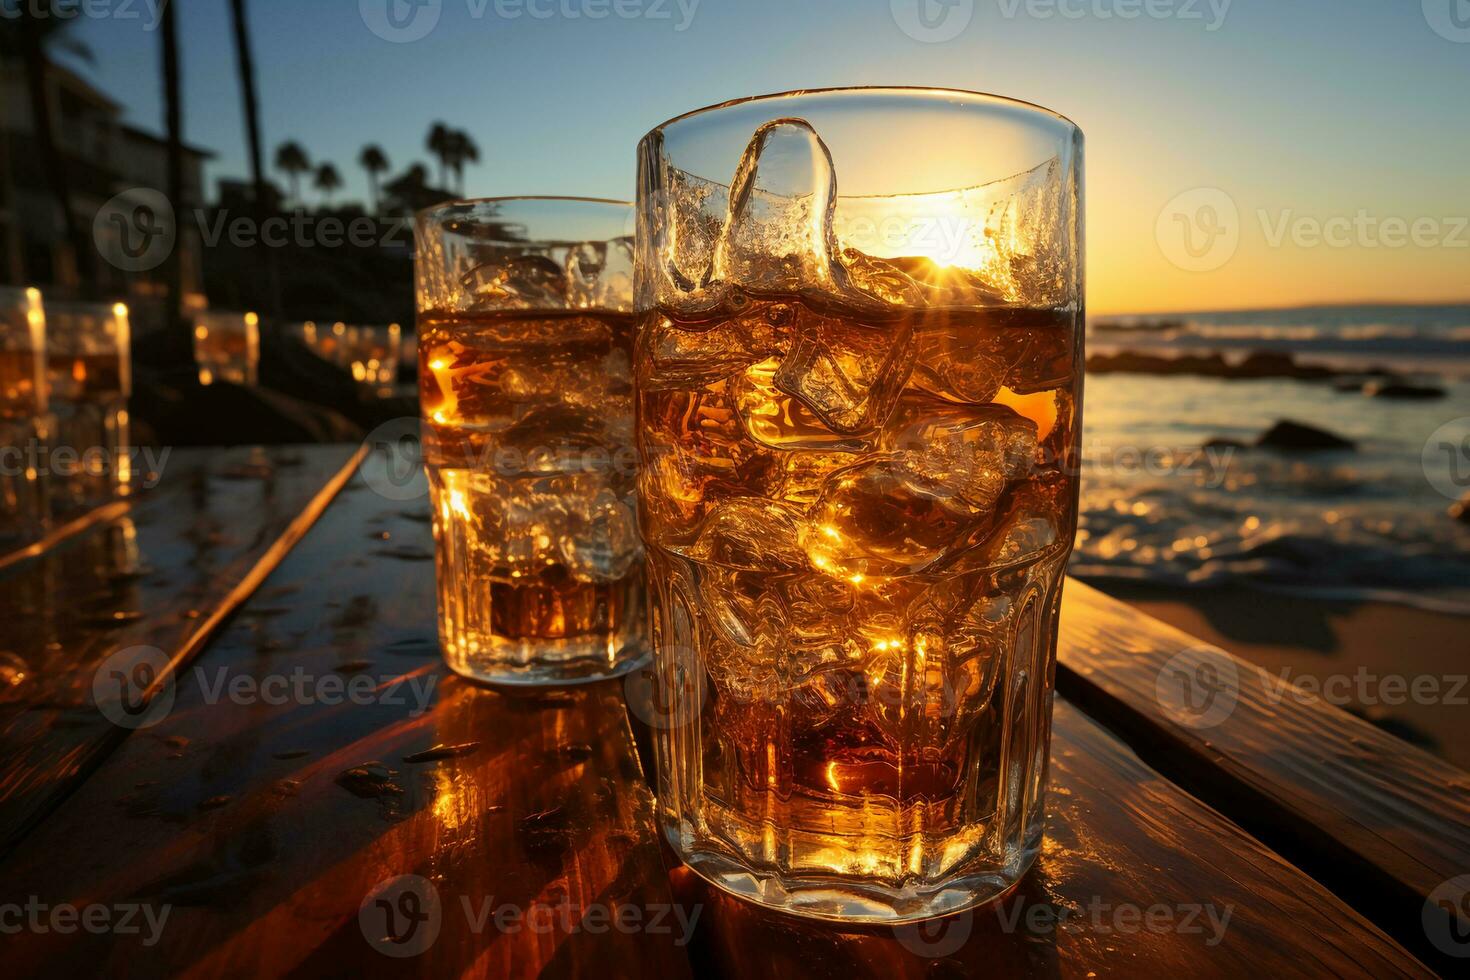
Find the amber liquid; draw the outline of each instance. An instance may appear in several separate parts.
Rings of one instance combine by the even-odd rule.
[[[48,373],[52,386],[51,396],[57,400],[99,402],[124,397],[120,356],[115,353],[69,355],[48,353]]]
[[[736,313],[689,321],[657,310],[645,319],[637,350],[640,510],[654,591],[652,633],[662,680],[702,702],[660,732],[660,802],[666,831],[702,873],[755,898],[799,908],[806,899],[777,891],[793,880],[831,880],[811,896],[812,906],[863,918],[871,882],[873,918],[945,907],[927,888],[931,882],[1011,880],[1039,843],[1060,582],[1076,525],[1077,313],[1042,309],[914,310],[883,317],[811,305],[795,295],[747,298]],[[697,675],[702,693],[692,694],[683,674]]]
[[[41,407],[38,390],[40,362],[35,351],[0,349],[0,417],[16,419],[29,419],[40,413]]]
[[[636,528],[631,376],[632,316],[597,313],[420,316],[420,389],[424,426],[424,455],[434,508],[441,644],[452,667],[471,676],[507,682],[589,678],[623,672],[644,656],[642,551]]]

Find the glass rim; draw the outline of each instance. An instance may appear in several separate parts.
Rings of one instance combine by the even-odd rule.
[[[571,195],[509,195],[458,199],[446,201],[417,211],[415,215],[416,222],[431,220],[433,216],[452,207],[478,206],[492,204],[527,202],[547,202],[613,205],[631,209],[636,207],[634,202],[625,200]]]
[[[885,94],[914,97],[924,95],[939,96],[962,96],[984,100],[994,104],[1015,107],[1060,121],[1077,133],[1082,133],[1081,128],[1074,120],[1045,106],[1012,97],[974,90],[936,86],[863,85],[859,86],[833,86],[791,90],[741,97],[683,112],[653,127],[645,134],[644,139],[692,118],[747,104],[806,96],[864,94]]]

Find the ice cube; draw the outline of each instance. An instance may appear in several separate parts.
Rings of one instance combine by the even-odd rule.
[[[557,559],[557,542],[565,529],[566,515],[562,501],[554,497],[525,492],[511,481],[506,481],[494,496],[483,497],[476,501],[480,535],[477,542],[479,546],[489,549],[487,557],[514,579],[534,576]]]
[[[766,497],[780,482],[779,454],[745,439],[723,382],[700,391],[646,390],[642,398],[640,439],[642,500],[646,503],[644,534],[668,547],[677,547],[680,542],[691,542],[713,500],[728,497]]]
[[[604,242],[587,242],[574,245],[568,249],[565,262],[566,304],[570,308],[619,310],[626,309],[633,292],[633,253],[631,239],[622,238]]]
[[[1012,488],[1003,504],[1003,512],[993,532],[980,548],[980,556],[990,565],[1013,565],[1033,561],[1056,547],[1061,539],[1060,529],[1071,506],[1067,482],[1059,476],[1042,476],[1019,483]]]
[[[640,339],[647,363],[651,366],[644,383],[649,388],[690,388],[701,387],[734,375],[748,365],[784,351],[788,344],[785,333],[785,320],[775,307],[768,307],[751,315],[698,322],[678,322],[660,314],[645,326]]]
[[[744,431],[753,441],[774,449],[787,450],[795,449],[853,453],[869,448],[868,440],[836,432],[829,428],[802,402],[778,388],[775,381],[781,362],[774,357],[746,367],[741,378],[735,383],[736,403]]]
[[[735,568],[780,572],[802,571],[807,568],[806,558],[797,541],[801,515],[783,504],[768,500],[752,498],[736,498],[719,502],[706,518],[688,555],[698,560]]]
[[[533,407],[498,436],[494,464],[501,475],[574,472],[608,469],[612,465],[614,449],[607,432],[608,416],[564,403]]]
[[[539,309],[560,309],[566,305],[568,288],[566,269],[546,255],[530,253],[496,259],[473,268],[461,278],[461,286],[474,297],[477,305],[493,305],[498,308]]]
[[[701,650],[705,667],[720,696],[716,711],[740,708],[751,703],[770,701],[781,687],[777,679],[779,651],[767,646],[746,645],[729,641],[718,635],[705,637]]]
[[[571,574],[580,581],[609,583],[620,581],[628,575],[641,553],[635,517],[629,504],[609,490],[604,489],[595,496],[588,506],[582,508],[575,502],[569,502],[566,528],[559,541],[562,558]]]
[[[859,577],[917,572],[968,546],[991,523],[993,511],[972,507],[950,489],[917,474],[908,453],[877,457],[832,474],[801,533],[801,542],[814,566],[837,576]]]
[[[773,649],[784,646],[786,627],[783,611],[778,601],[766,588],[768,576],[761,572],[717,566],[702,569],[699,588],[703,609],[708,615],[715,632],[731,643],[744,647],[761,647]]]
[[[1004,406],[960,406],[906,397],[901,403],[887,432],[886,447],[896,452],[898,462],[919,478],[954,494],[972,509],[991,511],[1009,483],[1027,475],[1034,466],[1038,449],[1036,424]]]
[[[833,220],[837,197],[837,184],[830,151],[809,123],[800,119],[778,119],[762,125],[750,139],[731,185],[728,215],[715,249],[709,282],[749,291],[786,294],[810,292],[834,296],[843,293],[845,274],[838,262]]]
[[[850,435],[864,434],[883,424],[909,376],[914,358],[910,327],[902,321],[878,322],[867,326],[801,309],[791,350],[772,377],[777,389],[800,400],[822,423],[834,432]]]
[[[1066,310],[1001,308],[932,317],[915,335],[916,362],[913,374],[915,386],[950,401],[981,404],[994,400],[1003,386],[1016,393],[1032,393],[1067,386],[1073,375],[1074,314]]]
[[[1031,169],[979,189],[986,203],[985,236],[995,251],[984,272],[1009,301],[1039,307],[1065,307],[1076,300],[1071,294],[1072,270],[1076,265],[1076,257],[1068,253],[1074,240],[1069,223],[1076,204],[1063,196],[1070,185],[1060,172],[1060,160],[1054,157]]]
[[[952,401],[983,404],[991,401],[1005,382],[1010,365],[1007,353],[994,344],[982,342],[975,327],[945,325],[932,329],[921,330],[915,338],[916,362],[913,376],[917,387]]]

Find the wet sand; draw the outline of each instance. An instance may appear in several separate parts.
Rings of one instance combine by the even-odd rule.
[[[1334,703],[1466,769],[1470,769],[1470,618],[1426,611],[1386,603],[1306,599],[1244,589],[1188,590],[1115,583],[1095,583],[1105,592],[1161,620],[1230,651],[1279,677],[1285,675],[1309,690],[1321,690]],[[1426,697],[1414,698],[1415,684]]]

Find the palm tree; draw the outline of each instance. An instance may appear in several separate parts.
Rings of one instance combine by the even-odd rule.
[[[246,20],[245,0],[231,0],[233,31],[236,49],[238,71],[243,100],[251,174],[256,201],[263,206],[265,202],[265,194],[259,113],[253,58]]]
[[[161,30],[162,66],[167,144],[167,197],[180,214],[186,206],[184,180],[183,115],[177,4],[171,3],[164,6]],[[166,294],[167,338],[164,357],[175,367],[182,368],[192,360],[192,328],[186,321],[184,310],[184,282],[183,249],[180,244],[170,250],[164,264]]]
[[[316,189],[322,192],[326,206],[330,206],[332,194],[342,186],[342,180],[335,166],[329,162],[325,162],[320,165],[315,174],[314,185]]]
[[[292,201],[300,201],[300,177],[311,170],[310,159],[303,147],[295,141],[288,141],[277,148],[274,162],[275,168],[287,174],[290,184]]]
[[[466,163],[478,163],[480,159],[479,148],[467,132],[462,130],[452,132],[450,163],[455,175],[457,183],[457,191],[462,197],[464,193],[464,168]]]
[[[389,160],[381,147],[375,144],[371,144],[364,147],[359,158],[359,165],[367,172],[371,193],[374,213],[378,213],[381,209],[380,175],[388,170],[390,166]]]
[[[450,159],[453,150],[454,138],[453,131],[442,122],[434,122],[426,141],[426,149],[439,161],[441,186],[448,188],[448,174]]]
[[[257,220],[264,220],[270,202],[265,182],[259,108],[253,56],[246,13],[246,0],[231,0],[232,23],[237,57],[237,65],[242,96],[255,210]],[[280,288],[279,273],[275,249],[264,249],[269,313],[280,314]]]
[[[47,89],[51,66],[48,48],[62,48],[90,62],[93,54],[85,45],[66,37],[63,31],[76,14],[57,10],[57,0],[43,0],[39,3],[5,5],[5,16],[0,21],[0,54],[18,57],[24,66],[31,114],[44,172],[55,204],[62,217],[64,234],[84,289],[95,288],[95,263],[91,247],[71,207],[71,194],[66,167],[56,137],[56,129]]]

